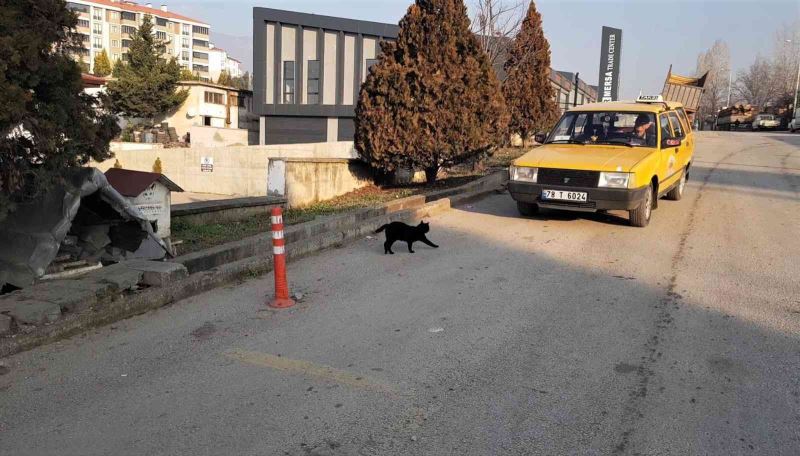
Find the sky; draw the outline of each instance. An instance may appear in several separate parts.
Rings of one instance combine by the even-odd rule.
[[[671,63],[676,74],[694,75],[698,53],[711,47],[718,38],[729,44],[733,73],[750,65],[758,54],[768,57],[773,46],[775,31],[783,24],[800,21],[800,0],[722,0],[702,1],[672,0],[632,0],[622,1],[588,0],[578,1],[538,0],[536,5],[542,17],[545,34],[550,43],[552,67],[558,70],[581,73],[581,78],[591,84],[597,84],[600,50],[601,27],[605,25],[623,29],[620,92],[622,98],[634,98],[641,92],[660,93]],[[252,7],[257,6],[388,23],[398,23],[412,0],[184,0],[168,3],[169,10],[208,22],[211,27],[211,40],[252,69]],[[474,0],[466,0],[469,7]]]

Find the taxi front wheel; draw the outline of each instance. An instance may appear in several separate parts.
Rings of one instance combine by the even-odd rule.
[[[646,227],[650,220],[653,206],[654,196],[654,191],[652,183],[648,188],[642,201],[637,208],[629,211],[629,221],[632,226],[639,227]]]
[[[518,212],[523,216],[532,216],[538,213],[539,207],[537,204],[533,203],[519,202],[518,200],[517,204]]]

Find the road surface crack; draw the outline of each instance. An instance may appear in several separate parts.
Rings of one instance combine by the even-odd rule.
[[[671,312],[679,308],[682,296],[676,292],[679,269],[685,257],[688,240],[693,233],[696,225],[696,219],[698,208],[711,177],[724,162],[746,149],[741,149],[732,152],[715,162],[703,179],[697,191],[690,210],[688,219],[680,236],[678,246],[671,260],[670,267],[671,275],[664,295],[656,305],[656,315],[651,333],[644,345],[644,354],[640,359],[635,371],[638,380],[634,389],[629,394],[623,408],[620,428],[624,429],[612,450],[612,454],[624,454],[628,449],[638,421],[643,418],[642,404],[648,393],[648,389],[651,379],[654,375],[654,367],[663,354],[658,349],[667,329],[673,328],[674,319]]]

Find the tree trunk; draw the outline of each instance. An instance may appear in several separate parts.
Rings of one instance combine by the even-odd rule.
[[[433,166],[431,167],[425,168],[425,172],[427,185],[432,185],[435,183],[437,175],[439,170],[439,166]]]

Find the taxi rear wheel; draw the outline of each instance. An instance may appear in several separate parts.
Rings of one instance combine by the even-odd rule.
[[[666,199],[676,201],[680,201],[683,195],[687,179],[685,169],[682,174],[681,179],[677,185],[671,190],[666,194]]]
[[[639,227],[646,227],[650,220],[652,212],[654,197],[654,192],[652,183],[648,188],[642,201],[637,208],[629,211],[629,221],[632,226]]]
[[[518,211],[522,216],[532,216],[538,213],[539,209],[538,205],[534,203],[529,203],[517,201],[517,205]]]

